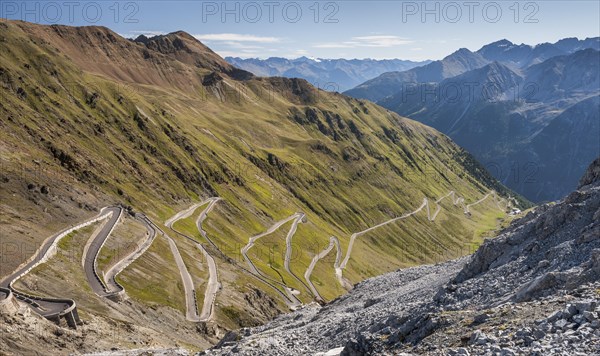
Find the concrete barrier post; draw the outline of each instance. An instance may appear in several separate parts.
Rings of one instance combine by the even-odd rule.
[[[75,307],[72,312],[74,319],[77,325],[83,325],[83,323],[80,318],[78,314],[78,311],[76,307]]]
[[[73,311],[69,312],[64,316],[66,320],[67,324],[70,328],[77,329],[77,323],[76,323]]]

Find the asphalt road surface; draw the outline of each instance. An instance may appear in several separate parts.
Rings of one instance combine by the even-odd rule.
[[[88,225],[92,223],[110,217],[116,208],[103,208],[97,216],[80,224],[76,227],[66,229],[56,234],[45,240],[32,258],[21,266],[14,272],[5,278],[0,283],[0,287],[11,289],[17,299],[24,301],[37,313],[45,317],[57,315],[76,304],[73,300],[65,299],[44,298],[35,296],[31,296],[16,290],[11,285],[32,270],[34,267],[47,261],[56,250],[58,241],[69,234],[69,232]]]
[[[304,277],[311,291],[316,298],[322,301],[325,301],[321,296],[316,288],[311,281],[310,277],[316,264],[319,260],[323,258],[332,250],[335,245],[336,249],[336,258],[334,264],[334,269],[338,269],[341,259],[341,255],[342,253],[339,241],[335,236],[330,237],[330,242],[327,248],[326,248],[318,254],[314,256],[311,262],[304,275]]]
[[[266,232],[250,237],[248,244],[244,246],[241,250],[242,255],[249,267],[251,273],[253,274],[277,290],[279,289],[269,282],[265,281],[268,280],[283,287],[285,294],[286,303],[291,309],[295,309],[303,303],[295,296],[295,291],[286,285],[275,280],[263,274],[254,264],[247,254],[257,240],[267,235],[271,234],[288,222],[294,220],[295,222],[288,235],[295,233],[298,221],[302,219],[304,215],[303,213],[295,213],[289,217],[278,222],[271,226]]]
[[[391,223],[408,218],[409,217],[418,213],[424,209],[426,209],[429,221],[433,222],[436,218],[441,209],[439,202],[448,197],[452,197],[453,205],[461,205],[465,214],[470,214],[470,208],[483,202],[491,196],[495,197],[496,205],[500,210],[504,210],[500,205],[500,201],[507,199],[499,199],[495,191],[492,191],[476,202],[464,206],[464,199],[456,196],[455,191],[450,191],[449,193],[435,201],[436,206],[436,210],[433,215],[431,214],[429,202],[428,198],[424,198],[422,205],[414,211],[399,217],[394,218],[384,222],[352,235],[351,236],[347,251],[344,259],[341,264],[337,267],[335,269],[336,276],[340,284],[347,289],[351,288],[350,282],[343,278],[343,271],[346,267],[350,257],[355,239],[366,233]],[[511,198],[509,197],[507,201],[507,207],[511,205]],[[441,243],[436,240],[439,245]]]
[[[137,247],[134,251],[111,267],[104,275],[104,280],[107,286],[107,292],[111,294],[114,293],[118,293],[124,290],[122,286],[115,280],[116,276],[142,255],[151,245],[155,238],[156,234],[156,230],[143,214],[137,214],[136,217],[139,221],[143,223],[147,230],[146,240]]]
[[[188,320],[197,322],[210,320],[213,314],[213,308],[217,293],[220,286],[218,281],[217,268],[215,261],[204,248],[204,247],[193,238],[182,233],[173,228],[173,224],[182,219],[188,218],[194,213],[196,209],[207,204],[207,206],[201,213],[196,221],[196,225],[200,233],[203,237],[207,238],[206,233],[202,228],[202,224],[205,219],[216,203],[221,198],[210,198],[202,202],[192,205],[191,207],[176,214],[165,222],[165,225],[179,235],[193,242],[206,259],[209,270],[209,278],[207,283],[203,305],[200,315],[198,315],[197,301],[194,284],[190,274],[182,260],[174,241],[169,238],[169,242],[179,268],[184,285],[186,295],[187,315]]]
[[[96,235],[91,237],[93,239],[84,255],[84,271],[90,286],[94,292],[96,294],[100,296],[106,296],[109,292],[101,278],[97,272],[97,258],[100,250],[118,222],[122,214],[123,210],[121,207],[112,207],[107,209],[107,211],[112,213],[108,221],[104,223],[100,231]]]

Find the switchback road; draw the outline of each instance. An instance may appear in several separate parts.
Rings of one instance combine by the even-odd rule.
[[[146,238],[142,243],[138,245],[136,249],[127,256],[112,266],[104,275],[104,280],[106,283],[108,293],[113,294],[122,292],[124,289],[116,280],[116,276],[142,255],[144,254],[146,250],[150,247],[156,236],[156,230],[145,215],[138,213],[136,215],[136,219],[143,223],[147,230]]]
[[[45,317],[50,318],[59,317],[74,310],[76,306],[75,301],[68,299],[48,298],[30,295],[19,291],[14,288],[14,283],[27,274],[36,267],[48,261],[57,251],[57,246],[59,241],[73,232],[96,222],[109,218],[113,218],[120,211],[121,207],[108,207],[102,209],[97,216],[77,225],[66,229],[46,239],[32,257],[15,271],[0,282],[0,287],[10,289],[14,294],[16,298],[27,303],[35,312]]]
[[[218,280],[217,266],[213,257],[209,255],[205,248],[193,238],[182,233],[176,230],[173,226],[177,221],[190,217],[200,206],[208,205],[200,214],[196,221],[196,225],[201,235],[209,242],[216,247],[212,241],[207,236],[206,232],[203,230],[202,225],[208,214],[213,208],[220,198],[210,198],[202,202],[192,205],[191,207],[178,213],[174,216],[166,221],[165,225],[179,235],[193,242],[206,259],[209,272],[209,277],[207,283],[202,310],[199,316],[197,310],[197,300],[193,281],[186,268],[178,263],[178,267],[186,269],[182,274],[184,281],[184,285],[187,285],[186,292],[186,299],[188,302],[188,319],[195,321],[208,321],[213,317],[214,305],[217,293],[220,288],[220,284]],[[193,294],[194,303],[192,308],[196,309],[192,312],[189,310],[192,305],[189,301],[191,297],[190,294]],[[188,292],[191,290],[193,293]]]
[[[491,196],[495,198],[497,207],[501,210],[503,210],[499,202],[506,199],[508,208],[511,204],[511,198],[505,199],[499,199],[495,191],[492,191],[476,202],[466,205],[464,203],[464,199],[460,197],[456,197],[455,191],[450,191],[449,193],[435,201],[436,206],[436,210],[433,215],[431,213],[429,199],[424,198],[422,205],[414,211],[389,220],[352,235],[351,236],[347,251],[343,262],[334,269],[339,283],[345,288],[347,289],[351,288],[351,284],[347,280],[343,278],[343,269],[345,269],[350,257],[355,239],[369,232],[378,228],[397,221],[405,219],[418,213],[426,208],[429,222],[433,222],[436,218],[441,209],[440,202],[446,198],[451,197],[454,205],[461,205],[465,214],[470,215],[470,208],[483,202]]]
[[[114,229],[123,214],[123,208],[119,207],[113,207],[108,209],[112,214],[107,222],[105,223],[97,234],[90,237],[88,244],[88,248],[84,250],[83,261],[83,268],[88,282],[94,293],[100,296],[106,296],[109,292],[109,291],[104,282],[98,273],[97,268],[97,258],[100,250]]]

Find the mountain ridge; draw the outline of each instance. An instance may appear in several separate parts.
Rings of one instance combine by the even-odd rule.
[[[345,92],[349,96],[367,99],[376,102],[384,98],[397,92],[397,88],[409,83],[434,82],[438,82],[444,79],[461,74],[467,71],[481,67],[489,62],[480,55],[465,48],[460,49],[438,61],[434,61],[424,66],[415,68],[402,72],[393,72],[385,73],[352,89]]]
[[[581,39],[569,38],[552,43],[545,43],[534,46],[516,45],[505,39],[483,46],[477,53],[491,62],[485,65],[446,79],[420,82],[412,73],[427,67],[415,68],[408,72],[384,74],[370,82],[375,84],[356,89],[362,92],[369,92],[379,98],[377,103],[399,114],[410,117],[441,130],[466,148],[494,172],[496,178],[530,199],[540,202],[558,199],[575,187],[577,178],[598,151],[597,145],[592,144],[594,135],[600,134],[588,120],[592,116],[582,112],[583,125],[592,131],[580,131],[582,143],[589,145],[588,149],[580,149],[573,145],[554,147],[552,151],[565,153],[559,155],[563,165],[571,167],[574,162],[576,167],[560,181],[556,180],[556,160],[536,150],[542,146],[528,147],[552,120],[573,106],[594,96],[600,86],[598,55],[600,47],[600,37]],[[543,136],[554,142],[565,142],[556,131],[553,137]],[[581,160],[573,158],[575,149],[582,153]],[[348,91],[353,96],[365,96],[357,92]],[[598,110],[588,105],[581,105],[592,111]],[[547,187],[540,190],[535,184]]]
[[[402,85],[415,82],[437,82],[463,73],[467,71],[479,68],[490,62],[499,61],[518,69],[540,63],[555,56],[571,54],[582,49],[589,48],[600,50],[600,37],[593,37],[575,41],[568,39],[562,42],[540,44],[533,46],[523,44],[516,45],[505,39],[491,43],[474,52],[464,48],[458,50],[441,60],[433,62],[425,66],[417,67],[405,72],[389,72],[361,84],[345,93],[354,97],[367,99],[376,102],[396,93],[401,89]],[[448,67],[445,73],[443,67]]]

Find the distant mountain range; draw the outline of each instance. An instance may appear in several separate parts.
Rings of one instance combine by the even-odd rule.
[[[226,57],[225,60],[231,64],[259,76],[269,77],[274,76],[305,79],[321,89],[340,92],[353,88],[361,83],[387,72],[396,71],[403,71],[430,63],[430,61],[417,62],[397,59],[385,60],[363,59],[315,59],[304,57],[292,59],[273,57],[264,60],[255,58],[245,59],[234,57]]]
[[[462,48],[441,60],[432,62],[424,66],[418,67],[405,71],[398,71],[385,73],[354,88],[344,93],[357,98],[364,98],[375,102],[397,92],[401,87],[405,83],[438,82],[444,79],[449,78],[486,65],[489,61],[480,55],[472,52],[465,48]]]
[[[581,40],[568,38],[554,43],[535,46],[519,45],[503,40],[485,46],[476,52],[461,49],[440,61],[406,71],[386,73],[345,93],[356,97],[369,99],[404,116],[415,119],[442,131],[477,157],[502,182],[533,201],[555,200],[565,195],[575,187],[577,180],[592,160],[600,154],[600,79],[600,37]]]
[[[523,44],[517,45],[505,39],[492,43],[481,48],[477,53],[481,55],[488,60],[504,62],[523,68],[535,64],[540,63],[550,58],[557,56],[571,53],[588,48],[592,48],[600,50],[600,38],[589,38],[582,40],[575,38],[565,38],[553,44],[547,43],[540,44],[536,46],[531,46]]]
[[[404,83],[415,83],[438,82],[484,66],[494,61],[499,61],[512,68],[523,68],[540,63],[547,59],[561,55],[569,54],[581,49],[590,48],[600,50],[600,38],[588,38],[584,40],[579,40],[575,38],[567,38],[553,44],[547,43],[531,46],[523,44],[517,45],[505,39],[486,45],[476,52],[472,52],[466,48],[462,48],[441,60],[435,61],[423,66],[404,71],[389,72],[367,81],[344,93],[357,98],[363,98],[376,102],[399,91]]]

